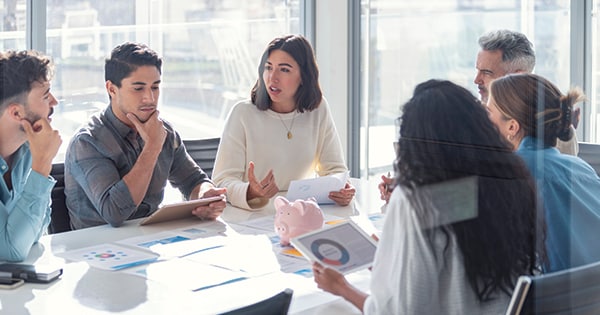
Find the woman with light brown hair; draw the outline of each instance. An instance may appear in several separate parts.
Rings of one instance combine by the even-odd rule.
[[[491,86],[488,107],[490,118],[510,143],[518,155],[522,157],[537,182],[538,191],[542,201],[547,225],[547,235],[546,239],[548,262],[544,267],[547,272],[557,271],[586,264],[600,260],[600,245],[597,232],[600,227],[600,179],[592,167],[579,157],[562,154],[554,147],[558,139],[565,140],[571,137],[572,130],[570,127],[574,104],[584,100],[584,96],[580,89],[572,88],[564,96],[557,87],[545,78],[532,74],[515,74],[496,79]]]

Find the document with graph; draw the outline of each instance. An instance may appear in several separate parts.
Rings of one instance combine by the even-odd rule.
[[[318,204],[332,204],[335,202],[327,197],[331,191],[338,191],[344,188],[349,179],[349,172],[344,172],[326,176],[322,176],[314,178],[299,180],[294,180],[290,182],[286,198],[290,201],[293,201],[297,199],[307,199],[311,197],[315,198]]]

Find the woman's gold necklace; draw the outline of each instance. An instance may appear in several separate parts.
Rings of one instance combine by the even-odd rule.
[[[280,113],[277,113],[280,119],[280,120],[284,126],[287,131],[287,137],[288,139],[292,139],[293,135],[291,131],[293,127],[293,125],[296,115],[297,112],[295,110],[289,129],[283,120]]]

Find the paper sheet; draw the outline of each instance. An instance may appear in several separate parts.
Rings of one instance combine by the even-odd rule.
[[[349,177],[348,171],[344,173],[340,173],[308,179],[298,180],[291,181],[288,190],[286,198],[290,201],[293,201],[297,199],[306,199],[311,197],[315,198],[318,204],[331,204],[335,202],[327,197],[331,191],[338,191],[342,189],[348,181]]]
[[[176,259],[152,264],[138,269],[131,273],[155,281],[168,285],[189,290],[196,291],[202,290],[246,279],[246,275],[244,272],[234,271],[216,266],[198,263],[190,260],[182,259]]]
[[[91,266],[107,270],[119,270],[154,262],[158,260],[158,255],[148,252],[136,250],[113,244],[102,244],[65,252],[57,255],[66,259],[77,262],[82,261],[87,263]]]

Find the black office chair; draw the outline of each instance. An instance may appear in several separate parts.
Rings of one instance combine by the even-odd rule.
[[[57,163],[52,165],[52,169],[50,175],[56,179],[56,183],[51,192],[52,206],[51,221],[48,229],[48,233],[51,234],[63,232],[71,230],[69,213],[66,204],[64,189],[64,163]]]
[[[588,163],[595,169],[596,173],[600,174],[600,144],[591,143],[583,142],[579,142],[579,151],[578,156],[584,160]]]
[[[293,294],[293,289],[287,288],[279,293],[271,297],[253,304],[221,314],[222,315],[287,315]]]
[[[506,315],[529,314],[600,314],[600,262],[590,264],[553,273],[537,276],[521,276],[518,281],[514,291]]]
[[[212,178],[212,170],[213,170],[217,152],[220,141],[220,138],[208,138],[210,139],[186,140],[182,140],[185,146],[188,153],[200,167],[201,169],[205,171],[210,178]]]

